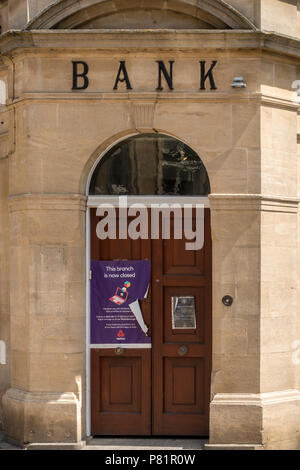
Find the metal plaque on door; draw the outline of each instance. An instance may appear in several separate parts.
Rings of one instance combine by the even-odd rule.
[[[196,329],[195,299],[195,296],[171,296],[172,310],[172,329]]]

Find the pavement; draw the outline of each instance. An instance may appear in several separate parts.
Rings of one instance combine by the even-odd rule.
[[[189,438],[113,438],[94,438],[87,441],[87,446],[82,450],[149,450],[155,451],[159,450],[204,450],[204,444],[208,442],[208,440]]]
[[[92,438],[87,441],[86,445],[81,450],[101,450],[112,451],[116,450],[120,451],[125,450],[150,450],[154,451],[161,450],[204,450],[204,444],[208,442],[207,440],[191,438]],[[0,450],[23,450],[18,447],[10,444],[4,440],[4,435],[0,429]],[[54,451],[56,447],[54,442],[51,447]],[[57,448],[60,448],[59,444],[57,444]]]

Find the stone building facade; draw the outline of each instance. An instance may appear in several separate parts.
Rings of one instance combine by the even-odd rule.
[[[0,373],[1,421],[6,437],[20,444],[61,442],[71,446],[80,445],[90,433],[89,339],[87,334],[88,296],[88,181],[100,157],[116,144],[131,136],[155,133],[171,136],[192,148],[201,158],[210,180],[211,191],[208,197],[211,217],[212,253],[212,362],[208,448],[300,449],[300,215],[299,114],[300,0],[5,0],[0,3],[1,38],[0,175],[0,323],[1,358]],[[229,308],[221,302],[224,295],[232,295],[233,303]],[[231,86],[237,77],[242,78],[243,87]]]

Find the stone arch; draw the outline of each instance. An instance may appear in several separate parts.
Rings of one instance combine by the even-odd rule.
[[[133,17],[138,12],[155,12],[154,17],[160,11],[160,18],[154,28],[163,28],[172,29],[172,23],[164,24],[166,16],[178,15],[183,19],[182,24],[179,28],[206,29],[232,29],[255,30],[255,26],[243,15],[223,0],[83,0],[79,2],[75,0],[59,0],[45,9],[26,26],[26,30],[45,29],[106,29],[105,25],[110,18],[108,29],[110,26],[112,17],[118,18],[112,29],[128,27],[142,29],[150,26],[147,24],[135,25],[134,21],[127,26],[127,21],[122,25],[122,15],[127,12],[128,17]]]

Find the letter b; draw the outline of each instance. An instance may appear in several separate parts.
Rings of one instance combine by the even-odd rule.
[[[72,61],[73,67],[73,85],[72,90],[83,90],[88,88],[89,84],[89,80],[87,76],[89,69],[89,68],[86,62],[80,61]],[[80,74],[78,71],[78,65],[82,65],[83,66],[83,70]],[[79,78],[83,80],[82,84],[80,85],[78,84]]]

